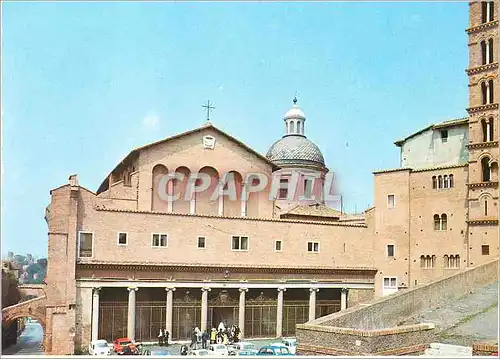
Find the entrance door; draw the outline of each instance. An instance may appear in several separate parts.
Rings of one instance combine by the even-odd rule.
[[[392,294],[398,291],[397,282],[397,277],[384,277],[383,280],[383,290],[382,294],[383,296]]]

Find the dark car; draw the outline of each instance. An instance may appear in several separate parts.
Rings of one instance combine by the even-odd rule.
[[[266,355],[287,356],[291,356],[294,354],[291,354],[288,348],[284,346],[265,346],[260,349],[256,355],[261,356]]]

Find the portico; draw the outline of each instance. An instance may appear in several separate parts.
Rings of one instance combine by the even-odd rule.
[[[333,312],[347,308],[347,296],[349,290],[373,290],[373,283],[334,283],[317,281],[313,282],[308,281],[261,283],[245,281],[237,282],[176,282],[79,280],[79,288],[92,288],[92,322],[91,337],[112,340],[123,334],[135,340],[146,341],[154,340],[160,328],[167,328],[172,340],[188,340],[191,330],[196,326],[203,330],[210,330],[222,321],[229,325],[235,324],[239,326],[244,337],[278,337],[294,335],[295,324],[303,323]],[[104,320],[108,324],[113,320],[113,325],[99,325]],[[126,334],[123,326],[126,322]]]

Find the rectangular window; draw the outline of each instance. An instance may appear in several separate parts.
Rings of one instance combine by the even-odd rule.
[[[280,179],[280,183],[279,190],[278,199],[286,199],[288,196],[288,179]]]
[[[308,252],[317,253],[319,252],[319,242],[308,242]]]
[[[387,256],[390,257],[394,257],[394,245],[387,245]]]
[[[388,208],[395,208],[395,195],[393,194],[389,194],[387,197],[387,202]]]
[[[489,245],[483,245],[481,246],[482,250],[482,255],[489,255]]]
[[[312,187],[313,181],[310,179],[305,179],[304,182],[304,198],[309,199],[313,198],[312,197]]]
[[[276,240],[275,243],[275,251],[282,251],[282,241],[280,240]]]
[[[168,235],[166,234],[156,234],[156,233],[152,235],[152,247],[167,247],[168,245]]]
[[[441,136],[442,143],[443,142],[447,142],[448,136],[448,130],[442,130],[441,132],[440,130]]]
[[[201,237],[197,237],[197,248],[201,249],[205,249],[206,247],[206,239],[207,238],[199,236]]]
[[[398,289],[397,288],[397,278],[395,277],[384,277],[384,288]]]
[[[232,250],[243,251],[247,251],[248,249],[248,237],[244,236],[233,236],[232,239]]]
[[[93,233],[91,232],[80,232],[79,235],[79,244],[78,253],[80,258],[84,258],[93,257]]]
[[[125,232],[118,232],[118,245],[127,245],[128,243],[128,234]]]

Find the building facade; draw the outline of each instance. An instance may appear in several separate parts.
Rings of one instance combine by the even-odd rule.
[[[469,117],[432,125],[396,143],[401,152],[401,168],[374,172],[374,205],[361,216],[349,216],[327,206],[326,201],[333,178],[318,147],[305,136],[306,117],[295,101],[284,117],[285,133],[263,156],[209,122],[200,127],[132,151],[109,173],[96,192],[80,186],[76,175],[70,176],[68,183],[51,191],[51,201],[46,210],[49,236],[45,349],[50,354],[68,354],[86,347],[91,339],[114,339],[127,336],[140,341],[155,340],[160,328],[167,327],[172,340],[187,339],[195,326],[208,330],[222,321],[239,325],[245,338],[294,336],[295,325],[401,289],[409,288],[490,260],[498,255],[498,76],[498,20],[496,3],[470,3],[470,66],[467,70],[470,80]],[[201,174],[207,181],[192,177]]]

